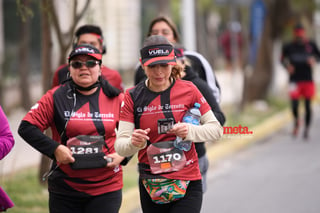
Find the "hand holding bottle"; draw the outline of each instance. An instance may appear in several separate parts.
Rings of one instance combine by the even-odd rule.
[[[175,134],[177,137],[184,138],[187,136],[188,132],[188,128],[187,124],[178,122],[179,123],[177,123],[166,133],[171,134]]]
[[[188,110],[184,116],[182,121],[185,123],[189,123],[195,125],[200,125],[201,112],[200,111],[200,104],[195,102],[194,107],[193,107]],[[192,141],[185,141],[180,137],[177,136],[177,137],[174,143],[175,147],[185,151],[189,151],[191,149]]]

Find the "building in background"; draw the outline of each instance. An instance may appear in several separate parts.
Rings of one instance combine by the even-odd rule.
[[[105,55],[103,59],[105,64],[113,68],[121,71],[125,71],[134,67],[138,60],[139,55],[141,32],[140,22],[141,17],[140,0],[129,0],[131,1],[123,0],[112,1],[104,0],[98,1],[91,1],[88,10],[78,25],[79,26],[85,24],[94,24],[100,26],[103,32],[107,47],[107,55]],[[54,5],[58,8],[60,21],[66,27],[65,31],[70,26],[71,22],[70,17],[67,16],[72,13],[72,5],[70,1],[60,0],[56,0]],[[80,0],[78,8],[81,8],[84,4],[86,0]]]

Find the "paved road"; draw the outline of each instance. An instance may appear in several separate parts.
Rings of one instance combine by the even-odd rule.
[[[320,133],[319,129],[320,125],[320,108],[318,105],[313,113],[318,115],[314,121],[310,139],[306,142],[300,138],[294,139],[289,135],[292,126],[286,127],[270,137],[226,159],[211,164],[208,180],[209,190],[205,193],[202,211],[202,213],[210,213],[214,212],[225,213],[271,213],[318,213],[320,209],[320,163],[319,159],[320,153]]]

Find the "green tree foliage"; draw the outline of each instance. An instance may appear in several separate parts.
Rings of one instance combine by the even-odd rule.
[[[17,15],[22,18],[20,19],[24,22],[28,21],[26,20],[33,17],[34,15],[33,11],[32,10],[29,6],[25,0],[16,0],[17,10]],[[29,0],[28,2],[30,2]]]

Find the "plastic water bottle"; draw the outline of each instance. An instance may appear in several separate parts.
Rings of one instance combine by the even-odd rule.
[[[200,104],[199,103],[195,103],[194,106],[187,111],[182,120],[183,122],[188,123],[195,125],[200,125],[200,121],[201,113],[199,109],[200,108]],[[185,141],[181,139],[183,138],[177,137],[175,141],[174,140],[174,145],[175,147],[180,149],[181,150],[188,151],[191,149],[192,141]]]

